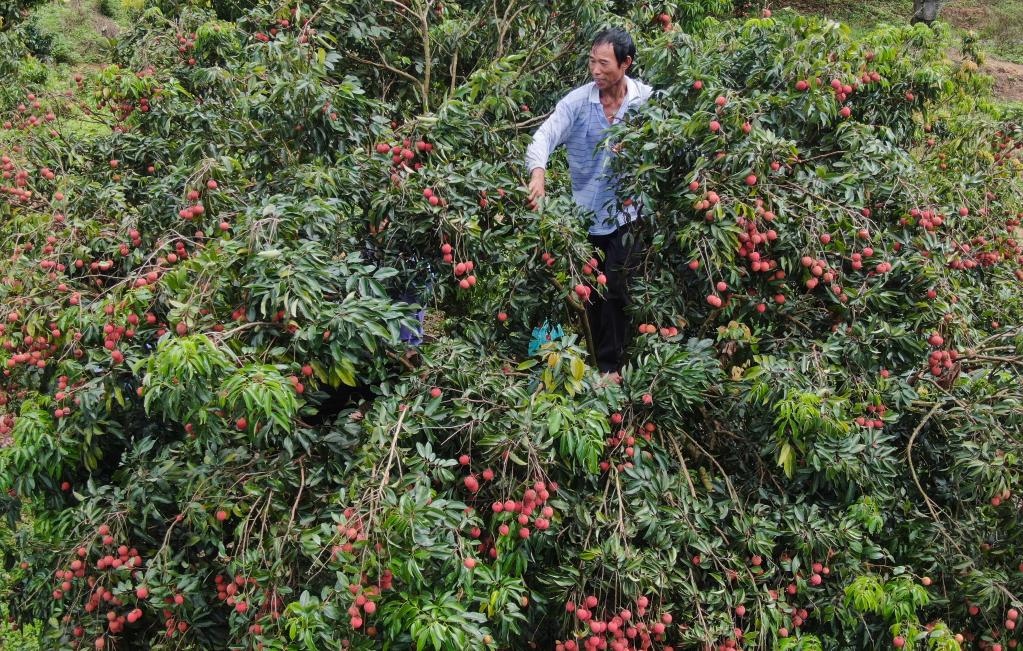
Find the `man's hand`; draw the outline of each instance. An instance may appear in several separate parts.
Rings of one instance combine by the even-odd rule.
[[[539,200],[545,197],[545,168],[537,167],[531,171],[531,175],[528,187],[529,191],[528,200],[528,205],[530,209],[536,209]]]

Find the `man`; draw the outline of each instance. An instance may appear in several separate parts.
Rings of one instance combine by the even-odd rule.
[[[594,293],[587,307],[587,316],[593,337],[597,367],[617,381],[628,330],[625,309],[629,301],[627,290],[627,271],[634,266],[639,252],[631,225],[638,217],[637,207],[631,204],[618,210],[614,181],[610,177],[609,157],[617,151],[604,141],[607,127],[624,119],[628,110],[645,102],[650,96],[653,88],[625,75],[635,60],[636,48],[628,33],[620,29],[609,29],[598,34],[593,42],[589,59],[589,70],[593,81],[572,91],[558,103],[553,113],[538,129],[526,153],[527,168],[530,172],[529,199],[532,206],[545,196],[545,171],[550,156],[559,145],[566,144],[574,199],[577,204],[594,214],[588,230],[590,242],[604,253],[601,268],[607,279],[605,298]]]

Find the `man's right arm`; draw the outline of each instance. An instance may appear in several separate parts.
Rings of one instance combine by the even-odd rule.
[[[540,126],[526,152],[526,166],[530,174],[529,187],[529,200],[534,208],[537,199],[545,196],[545,170],[550,156],[557,147],[565,142],[575,117],[573,109],[565,98],[558,102],[552,115]]]

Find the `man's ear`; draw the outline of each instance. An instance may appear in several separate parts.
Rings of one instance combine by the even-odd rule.
[[[633,63],[633,59],[631,56],[627,56],[625,62],[623,62],[623,66],[625,67],[625,71],[628,72],[631,68]]]

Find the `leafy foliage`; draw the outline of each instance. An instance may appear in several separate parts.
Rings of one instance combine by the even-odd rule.
[[[494,3],[240,2],[159,0],[148,4],[106,68],[68,81],[70,96],[18,83],[16,100],[0,117],[1,344],[0,484],[5,488],[5,591],[16,623],[42,620],[45,648],[525,648],[701,648],[706,644],[788,649],[1012,647],[1023,579],[1019,511],[1023,345],[1022,117],[992,104],[974,66],[948,63],[944,28],[886,27],[855,40],[839,25],[784,12],[746,16],[720,0],[642,5],[600,2]],[[657,89],[650,103],[608,132],[622,198],[645,206],[638,233],[649,246],[633,285],[635,334],[620,386],[593,369],[578,284],[599,292],[582,212],[570,202],[564,157],[556,155],[548,175],[550,200],[537,212],[526,209],[521,160],[531,132],[580,76],[590,37],[607,23],[629,27],[640,46],[636,74]],[[568,332],[528,356],[530,332],[548,319]],[[25,65],[22,48],[0,54],[0,75]]]

